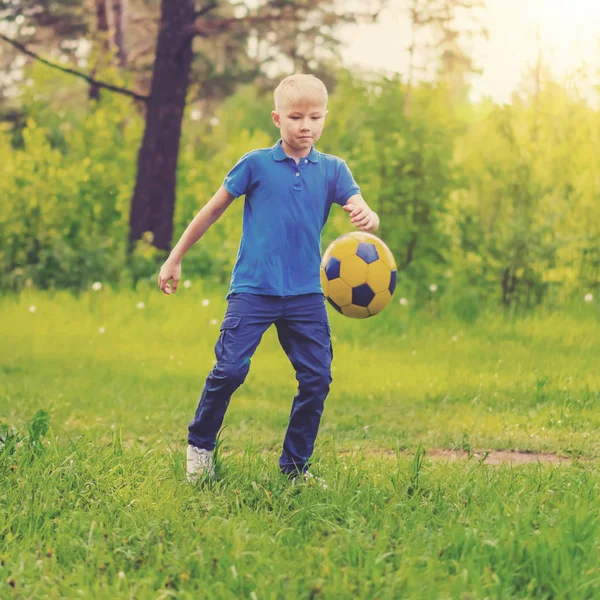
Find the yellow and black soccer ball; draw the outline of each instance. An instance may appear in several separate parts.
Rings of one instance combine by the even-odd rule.
[[[336,310],[347,317],[356,318],[365,318],[377,314],[390,302],[396,286],[397,267],[392,253],[383,241],[374,235],[362,232],[351,232],[338,238],[331,243],[323,255],[320,272],[321,283],[325,297]]]

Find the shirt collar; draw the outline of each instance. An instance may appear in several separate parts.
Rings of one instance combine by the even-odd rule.
[[[272,148],[273,157],[275,161],[282,161],[289,158],[283,149],[280,139]],[[306,158],[313,163],[318,163],[320,154],[313,145],[309,154]]]

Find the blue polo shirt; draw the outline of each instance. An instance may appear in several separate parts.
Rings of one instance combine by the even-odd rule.
[[[299,164],[285,153],[279,140],[272,148],[258,149],[245,154],[227,175],[223,184],[227,191],[235,197],[245,195],[242,236],[235,265],[232,274],[229,292],[244,292],[267,295],[288,296],[312,293],[322,293],[319,274],[321,255],[320,237],[333,203],[344,205],[349,198],[360,191],[346,163],[338,157],[318,152],[314,147],[306,158],[301,158]]]

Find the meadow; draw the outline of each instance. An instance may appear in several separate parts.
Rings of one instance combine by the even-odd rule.
[[[486,309],[472,322],[462,321],[434,297],[425,307],[395,302],[373,320],[352,321],[330,311],[334,349],[334,380],[321,425],[312,471],[326,481],[325,489],[313,482],[292,484],[278,474],[277,460],[296,386],[294,374],[271,328],[254,356],[246,383],[233,397],[220,440],[216,482],[191,485],[185,482],[186,428],[214,359],[213,351],[225,307],[224,289],[197,280],[168,298],[149,284],[132,291],[104,288],[78,294],[29,290],[0,299],[0,598],[460,598],[600,598],[600,473],[600,377],[597,367],[600,345],[597,302],[581,302],[567,309],[512,316]],[[554,454],[558,463],[510,461],[488,465],[488,451]]]

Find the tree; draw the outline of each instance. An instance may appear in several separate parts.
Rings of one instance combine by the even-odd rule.
[[[107,0],[95,0],[97,27],[97,37],[99,38],[100,46],[100,56],[92,74],[94,74],[97,67],[101,65],[106,58],[110,50],[109,26],[108,21]],[[91,83],[89,91],[89,98],[95,100],[99,99],[100,93],[100,89],[97,83]]]
[[[146,122],[142,144],[138,154],[138,163],[135,189],[131,204],[129,240],[131,244],[147,231],[152,232],[154,245],[161,249],[168,249],[172,238],[176,175],[181,127],[188,89],[190,68],[192,60],[192,28],[195,17],[194,0],[182,0],[172,1],[164,0],[162,4],[161,21],[152,78],[152,87],[147,105]]]
[[[107,64],[112,62],[112,54],[115,54],[120,67],[125,68],[127,61],[127,55],[125,31],[125,0],[112,0],[110,3],[110,9],[113,23],[112,34],[109,26],[109,0],[95,0],[96,6],[96,21],[97,35],[99,46],[99,55],[93,73]],[[89,95],[90,99],[98,100],[100,93],[100,88],[97,83],[92,83],[90,87],[90,91]]]
[[[112,8],[114,23],[114,35],[113,40],[117,50],[117,56],[121,67],[124,67],[127,63],[128,54],[126,36],[127,20],[127,0],[113,0],[112,4]]]
[[[415,79],[417,49],[425,56],[433,52],[434,56],[433,61],[438,63],[437,78],[448,86],[453,96],[466,96],[467,82],[468,76],[479,71],[474,65],[472,59],[459,43],[464,37],[487,36],[487,31],[479,22],[478,14],[486,5],[486,0],[409,0],[408,11],[411,28],[411,40],[408,47],[409,61],[407,80],[407,92],[404,103],[404,112],[407,117],[411,114],[412,92]],[[468,20],[473,21],[473,27],[457,24]]]

